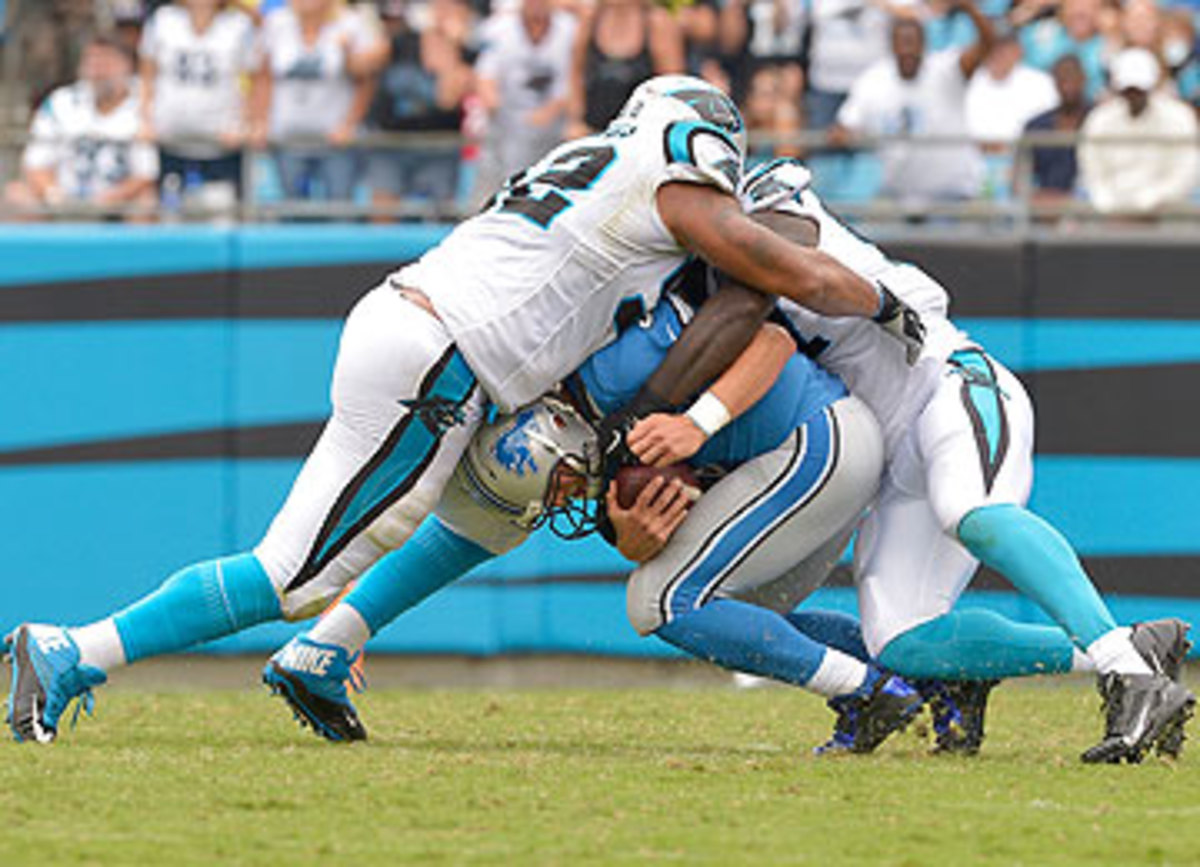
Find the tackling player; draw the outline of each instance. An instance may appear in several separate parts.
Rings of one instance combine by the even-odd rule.
[[[628,581],[628,614],[639,634],[655,635],[709,662],[808,688],[830,699],[831,706],[859,722],[850,749],[868,752],[918,711],[922,699],[911,687],[856,656],[815,641],[807,632],[833,618],[792,611],[827,575],[877,488],[883,447],[873,417],[836,379],[799,354],[781,327],[765,325],[734,365],[696,403],[684,422],[697,431],[689,457],[697,468],[720,476],[691,509],[679,484],[652,480],[629,509],[619,507],[616,486],[610,486],[607,501],[619,550],[640,564]],[[406,547],[372,567],[336,610],[273,656],[263,678],[315,732],[333,740],[361,739],[366,734],[344,687],[349,666],[369,638],[403,611],[480,563],[517,547],[534,527],[547,522],[560,531],[567,512],[560,472],[568,468],[583,476],[596,472],[595,437],[576,412],[559,400],[548,398],[478,431],[435,513]],[[646,323],[629,328],[567,380],[565,390],[586,419],[594,420],[626,403],[660,362],[691,315],[681,299],[667,295]],[[733,419],[728,426],[705,421],[700,406],[719,399]],[[652,513],[659,520],[653,528],[638,525],[638,517]],[[568,522],[566,536],[579,535],[588,525]]]
[[[779,304],[799,344],[840,377],[876,413],[884,433],[888,465],[880,495],[864,522],[855,549],[855,572],[867,649],[881,664],[910,678],[977,681],[950,689],[978,723],[980,738],[986,693],[996,678],[1082,669],[1098,671],[1108,715],[1104,739],[1082,755],[1085,762],[1138,761],[1151,745],[1176,754],[1195,698],[1173,679],[1188,648],[1185,623],[1165,620],[1131,630],[1118,628],[1068,542],[1051,525],[1024,507],[1032,484],[1033,411],[1020,381],[947,319],[947,292],[921,269],[891,260],[832,216],[809,187],[809,172],[794,161],[767,165],[746,178],[742,194],[750,211],[760,210],[775,232],[822,249],[865,277],[886,285],[919,312],[929,331],[919,361],[911,366],[900,352],[847,319],[814,315],[783,299]],[[1007,577],[1017,589],[1037,602],[1062,629],[1019,624],[983,610],[951,610],[981,561]],[[678,454],[660,448],[657,460],[670,463]],[[638,452],[647,434],[630,441]]]
[[[253,551],[192,565],[171,576],[157,591],[110,617],[79,629],[23,624],[8,637],[14,675],[7,720],[18,740],[51,742],[66,704],[106,680],[106,670],[147,657],[182,650],[270,619],[303,619],[316,613],[385,552],[402,546],[431,510],[481,420],[487,400],[505,412],[539,397],[615,336],[618,312],[653,309],[666,279],[693,251],[757,289],[787,296],[828,314],[868,317],[913,348],[920,346],[921,330],[915,315],[888,293],[821,253],[791,245],[744,216],[735,195],[744,155],[744,123],[729,98],[703,81],[685,77],[662,77],[643,84],[608,131],[563,145],[510,182],[483,213],[460,224],[444,241],[361,299],[346,320],[333,375],[331,418],[261,543]],[[708,382],[748,341],[729,354],[694,363],[689,375]]]

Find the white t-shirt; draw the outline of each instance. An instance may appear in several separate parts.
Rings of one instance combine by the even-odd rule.
[[[888,51],[888,21],[886,13],[868,0],[813,0],[811,14],[813,31],[809,52],[809,75],[811,86],[817,90],[835,93],[847,93],[863,71]]]
[[[1150,212],[1165,204],[1184,201],[1195,187],[1200,169],[1200,159],[1195,142],[1198,124],[1192,107],[1177,98],[1161,93],[1153,93],[1145,112],[1138,118],[1132,117],[1123,98],[1113,97],[1094,108],[1083,123],[1078,154],[1082,179],[1093,205],[1100,212]],[[1110,144],[1102,143],[1106,137],[1144,139]],[[1172,144],[1155,138],[1185,140],[1186,144]]]
[[[186,10],[178,5],[167,5],[158,9],[145,25],[140,48],[141,56],[156,63],[154,122],[159,141],[171,146],[171,139],[197,138],[212,139],[239,128],[243,114],[242,76],[253,70],[257,62],[256,35],[253,23],[247,14],[234,9],[221,10],[204,33],[197,33]],[[223,150],[219,147],[192,144],[170,147],[184,154],[200,158],[216,156]]]
[[[838,122],[852,131],[868,135],[925,137],[967,135],[965,97],[967,84],[962,74],[957,50],[926,54],[915,79],[901,79],[894,57],[890,55],[874,63],[854,84],[838,115]],[[932,200],[970,198],[978,193],[983,175],[982,159],[976,147],[970,144],[909,144],[902,141],[882,146],[880,153],[884,166],[884,190],[903,200],[916,202]]]
[[[488,40],[476,64],[478,76],[495,81],[498,87],[500,104],[493,121],[503,126],[518,125],[527,113],[566,94],[576,22],[573,15],[557,10],[552,15],[548,31],[541,41],[533,43],[518,15],[507,14],[497,18],[488,30]]]
[[[87,201],[132,177],[156,179],[159,167],[157,151],[153,146],[137,140],[140,124],[136,81],[131,81],[128,97],[108,114],[98,113],[91,86],[83,81],[54,90],[36,111],[31,127],[31,140],[22,156],[25,169],[55,169],[58,186],[70,200]]]
[[[1038,115],[1055,108],[1060,102],[1051,75],[1024,64],[1017,64],[1005,79],[997,80],[984,66],[973,76],[966,93],[966,113],[968,129],[973,137],[982,142],[1009,142],[1019,138],[1028,122]]]
[[[346,69],[346,51],[357,52],[369,47],[372,39],[370,28],[357,12],[342,10],[334,20],[324,26],[313,44],[305,45],[297,18],[289,7],[282,7],[268,14],[262,26],[261,45],[268,62],[273,84],[269,120],[269,134],[273,139],[284,140],[290,137],[325,137],[345,121],[353,101],[354,83]]]
[[[649,107],[634,121],[615,121],[604,133],[564,143],[504,187],[491,208],[459,225],[442,243],[391,277],[393,283],[425,292],[490,397],[502,411],[510,411],[540,396],[615,336],[615,315],[623,301],[640,302],[645,312],[656,305],[663,282],[686,260],[686,253],[662,223],[657,211],[656,191],[672,179],[712,185],[733,193],[741,172],[740,153],[725,134],[713,126],[688,119],[691,112],[668,100]]]

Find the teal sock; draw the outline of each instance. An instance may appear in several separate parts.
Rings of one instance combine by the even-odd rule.
[[[241,554],[188,566],[174,574],[157,590],[113,616],[123,646],[127,662],[187,649],[199,644],[232,634],[252,625],[281,618],[282,614],[279,599],[269,578],[256,558],[250,554]]]
[[[1072,643],[1059,628],[1018,623],[986,610],[969,609],[948,613],[909,630],[890,641],[878,656],[881,665],[908,678],[955,680],[997,679],[1038,674],[1064,673],[1072,670],[1074,651]]]
[[[1084,649],[1101,636],[1116,628],[1116,624],[1069,542],[1051,525],[1030,511],[1016,505],[996,505],[975,509],[964,517],[958,526],[958,536],[963,545],[980,561],[1004,575],[1020,592],[1032,599],[1064,629],[1075,644]]]
[[[434,516],[424,522],[402,548],[387,555],[366,572],[343,601],[353,607],[362,617],[373,635],[398,616],[478,565],[494,556],[491,552],[452,531]]]

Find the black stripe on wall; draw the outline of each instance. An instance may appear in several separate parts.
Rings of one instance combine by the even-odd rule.
[[[305,456],[311,449],[321,431],[324,421],[318,421],[239,428],[220,428],[179,433],[122,438],[0,452],[0,466],[14,466],[164,460],[238,458],[293,458]]]
[[[4,287],[0,294],[0,322],[13,323],[135,320],[305,318],[341,319],[357,299],[403,263],[391,262],[251,270],[236,272],[222,271]]]
[[[1102,592],[1131,596],[1200,597],[1200,556],[1181,557],[1100,557],[1084,558],[1085,567]],[[609,573],[562,576],[544,575],[526,579],[508,577],[467,579],[470,583],[491,586],[533,585],[608,584],[625,583],[627,573]],[[1000,575],[984,567],[967,589],[1012,591],[1012,586]],[[835,567],[827,586],[850,587],[852,583],[849,567],[843,563]]]
[[[1200,457],[1200,379],[1200,364],[1104,368],[1070,371],[1043,371],[1021,375],[1034,396],[1037,418],[1037,452],[1083,455],[1128,455],[1170,457]]]

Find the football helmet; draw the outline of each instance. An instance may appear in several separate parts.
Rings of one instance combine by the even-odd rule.
[[[700,78],[686,75],[661,75],[646,80],[635,89],[614,120],[634,120],[657,104],[667,103],[677,108],[681,119],[689,117],[709,123],[724,131],[735,143],[742,158],[746,157],[747,135],[744,121],[733,100],[719,88]]]
[[[527,532],[546,524],[562,538],[578,538],[594,530],[596,521],[596,503],[601,491],[598,442],[595,431],[575,408],[562,398],[547,396],[513,414],[501,416],[478,429],[459,465],[473,499],[491,511],[501,513],[512,524]]]

